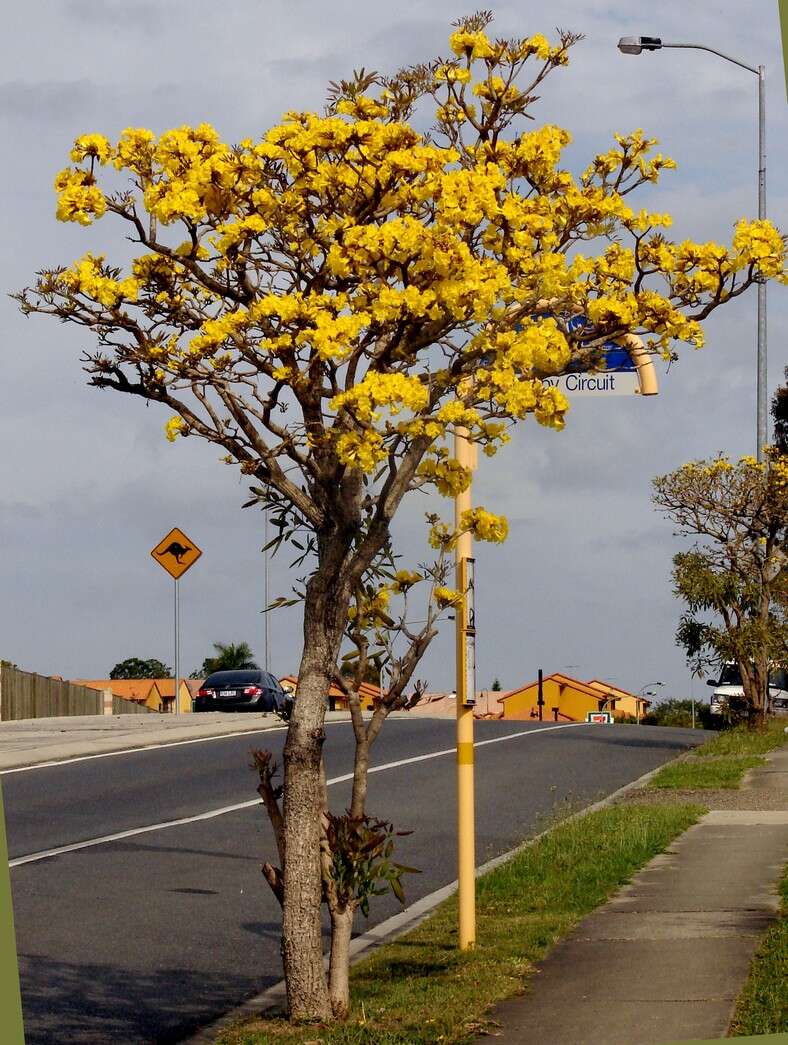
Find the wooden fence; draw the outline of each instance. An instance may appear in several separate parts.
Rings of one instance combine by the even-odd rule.
[[[113,695],[111,706],[102,691],[45,676],[23,671],[5,661],[0,661],[0,721],[81,715],[126,714],[149,714],[151,709]]]

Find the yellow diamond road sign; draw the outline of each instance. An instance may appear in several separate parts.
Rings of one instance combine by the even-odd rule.
[[[178,528],[173,528],[151,552],[152,557],[176,580],[192,566],[202,554],[201,550]]]

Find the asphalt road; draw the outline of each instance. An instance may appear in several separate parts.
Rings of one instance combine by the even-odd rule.
[[[262,807],[254,805],[256,780],[248,767],[250,748],[260,745],[281,753],[285,731],[144,750],[2,775],[27,1043],[173,1043],[281,977],[278,908],[258,870],[275,849]],[[477,864],[508,849],[538,831],[557,804],[588,804],[704,739],[700,732],[647,727],[481,722],[477,724]],[[390,720],[375,746],[368,804],[370,812],[415,833],[400,840],[398,852],[403,862],[423,869],[405,882],[409,902],[455,879],[454,725],[450,720]],[[352,732],[345,724],[329,726],[326,756],[329,781],[352,769]],[[358,919],[359,932],[401,909],[391,895],[374,902],[369,920]],[[349,783],[337,782],[329,788],[333,808],[342,809],[349,799]],[[80,847],[49,856],[66,845]]]

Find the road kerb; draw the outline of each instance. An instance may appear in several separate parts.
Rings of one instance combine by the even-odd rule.
[[[353,939],[350,946],[351,966],[355,964],[381,946],[392,942],[419,926],[439,905],[456,891],[457,880],[422,898],[402,911]],[[281,980],[190,1036],[180,1039],[182,1045],[212,1045],[221,1031],[242,1020],[249,1020],[272,1012],[284,1010],[286,999],[285,981]],[[563,824],[613,804],[631,791],[646,786],[662,767],[659,766],[594,803],[581,809],[560,821]],[[510,850],[481,864],[475,871],[478,878],[509,861],[552,831],[555,824]],[[328,969],[328,955],[323,959]]]

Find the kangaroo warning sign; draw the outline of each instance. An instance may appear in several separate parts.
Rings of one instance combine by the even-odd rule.
[[[197,560],[201,556],[202,552],[191,539],[189,539],[179,528],[173,528],[151,551],[152,557],[176,580],[182,576]]]

